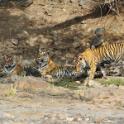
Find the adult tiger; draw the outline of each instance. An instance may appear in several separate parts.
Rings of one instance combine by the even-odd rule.
[[[92,80],[93,79],[97,68],[99,64],[100,64],[105,61],[113,62],[114,61],[116,62],[123,58],[124,54],[124,43],[120,42],[118,43],[116,43],[106,44],[102,46],[97,47],[99,48],[89,49],[91,48],[86,49],[83,53],[80,53],[77,59],[77,61],[76,68],[78,72],[79,72],[81,68],[80,67],[80,66],[84,66],[82,67],[85,68],[89,67],[90,71],[89,72],[89,80]]]

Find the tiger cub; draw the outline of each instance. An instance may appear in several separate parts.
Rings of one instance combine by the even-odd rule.
[[[3,71],[6,76],[11,75],[22,75],[23,71],[23,68],[20,63],[16,56],[6,55],[5,55],[3,59],[5,60],[3,60],[4,62],[3,67]]]
[[[82,64],[83,68],[87,68],[87,67],[90,69],[89,74],[89,80],[92,80],[93,79],[97,68],[99,64],[101,64],[103,62],[117,62],[121,59],[123,58],[124,54],[124,43],[120,42],[121,43],[116,43],[106,44],[102,46],[100,46],[97,48],[91,49],[89,48],[84,51],[84,52],[79,54],[77,61],[76,67],[77,71],[80,71],[80,67]]]
[[[47,77],[51,80],[48,81],[52,82],[64,79],[65,78],[69,79],[73,79],[78,78],[78,75],[79,77],[81,73],[80,72],[76,72],[76,68],[75,66],[71,66],[59,65],[54,62],[53,61],[50,57],[48,53],[46,52],[40,52],[37,59],[36,58],[37,67],[40,72],[42,76]]]

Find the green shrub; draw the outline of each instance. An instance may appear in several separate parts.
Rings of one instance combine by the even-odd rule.
[[[103,79],[99,81],[100,83],[106,86],[111,85],[112,85],[112,84],[117,86],[122,85],[124,85],[124,78],[115,77],[111,77],[107,79]]]

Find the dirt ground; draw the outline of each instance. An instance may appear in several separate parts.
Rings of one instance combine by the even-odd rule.
[[[36,78],[35,80],[35,84],[33,83],[34,81],[34,77],[28,77],[29,79],[27,83],[26,81],[28,80],[24,78],[26,86],[29,82],[30,86],[24,89],[24,87],[22,89],[22,84],[17,88],[15,93],[13,93],[11,88],[11,84],[0,84],[0,90],[3,91],[0,95],[0,123],[3,124],[58,124],[123,124],[124,120],[124,87],[122,86],[116,87],[118,86],[111,85],[107,87],[106,87],[102,85],[97,85],[93,87],[88,88],[84,86],[80,86],[78,90],[74,90],[60,87],[57,87],[53,85],[50,85],[46,82],[42,82],[42,80]],[[40,82],[39,88],[35,85]],[[24,82],[23,85],[24,86]]]
[[[109,42],[114,42],[123,41],[124,37],[124,14],[122,13],[118,16],[108,15],[104,17],[92,17],[89,13],[91,12],[92,4],[94,3],[90,2],[84,1],[83,5],[79,5],[79,1],[69,0],[55,0],[51,1],[47,0],[34,0],[34,3],[30,7],[26,8],[14,8],[16,7],[8,8],[0,8],[0,54],[2,55],[10,53],[10,54],[21,55],[25,58],[32,59],[37,55],[39,46],[46,49],[50,51],[51,57],[59,63],[71,63],[75,56],[86,47],[89,46],[90,39],[93,34],[94,30],[99,27],[104,27],[106,30],[106,40]],[[97,85],[93,87],[88,88],[81,85],[78,90],[73,90],[65,88],[60,87],[56,87],[45,82],[40,79],[30,77],[29,80],[24,78],[21,82],[21,86],[16,89],[11,89],[11,83],[0,83],[0,124],[124,124],[124,87],[119,85],[119,87],[112,85],[106,87],[102,85]],[[21,87],[26,86],[26,89]]]

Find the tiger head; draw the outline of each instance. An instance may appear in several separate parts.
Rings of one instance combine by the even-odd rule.
[[[76,66],[76,68],[77,72],[81,72],[82,70],[82,69],[86,68],[87,64],[85,60],[82,55],[79,55],[77,59]]]
[[[81,72],[83,70],[81,69],[85,69],[88,70],[89,68],[89,66],[92,60],[92,54],[91,49],[86,49],[84,52],[79,54],[77,58],[76,67],[77,72]]]
[[[16,65],[16,60],[15,56],[7,55],[5,55],[3,59],[4,59],[4,65],[3,63],[5,73],[11,73],[14,69]]]
[[[37,67],[38,68],[45,68],[48,64],[49,60],[49,56],[47,52],[42,52],[40,53],[39,53],[37,58],[35,60]]]
[[[52,70],[57,67],[57,64],[54,63],[50,57],[48,50],[47,52],[43,52],[45,51],[41,49],[39,51],[38,57],[35,59],[36,67],[41,73],[45,75],[46,74],[50,72]]]

